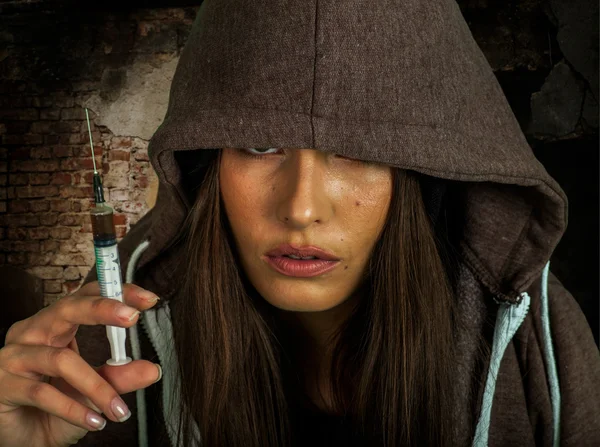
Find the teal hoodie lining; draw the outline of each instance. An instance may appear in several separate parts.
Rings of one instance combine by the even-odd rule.
[[[179,388],[176,364],[171,346],[173,341],[173,333],[168,302],[163,308],[146,310],[142,315],[140,322],[147,334],[157,354],[163,370],[162,387],[163,414],[172,447],[175,447],[176,431],[178,426]],[[473,447],[483,447],[488,445],[491,414],[496,382],[502,358],[508,345],[527,315],[530,305],[530,298],[527,292],[522,292],[520,304],[500,304],[496,319],[490,363],[485,385],[483,400],[473,442]],[[549,383],[553,417],[553,446],[558,447],[560,443],[560,390],[551,332],[548,297],[548,278],[550,262],[548,261],[543,269],[541,283],[541,316],[543,331],[546,369]],[[139,447],[147,447],[148,443],[146,402],[144,389],[136,390]],[[134,251],[126,271],[126,283],[134,283],[135,266],[142,253],[147,249],[149,242],[144,240]],[[141,356],[137,326],[129,328],[133,359],[140,360]],[[201,437],[197,426],[194,426],[196,439],[200,442]],[[181,441],[177,447],[183,447]]]

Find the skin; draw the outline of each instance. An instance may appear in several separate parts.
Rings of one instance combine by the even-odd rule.
[[[135,360],[125,365],[92,367],[80,356],[75,336],[80,325],[110,325],[128,328],[137,323],[139,312],[153,307],[158,299],[154,294],[132,284],[123,285],[123,303],[113,299],[101,297],[99,284],[95,281],[87,284],[71,295],[64,297],[28,318],[17,322],[10,327],[5,339],[5,345],[0,351],[0,444],[7,447],[28,445],[58,447],[74,444],[89,431],[99,430],[92,422],[122,422],[126,413],[131,414],[119,395],[147,387],[160,378],[160,368],[146,360]],[[122,412],[112,405],[118,402]]]
[[[345,320],[360,297],[356,292],[363,279],[369,256],[382,230],[391,199],[392,183],[391,169],[386,165],[359,161],[312,149],[247,149],[225,148],[222,153],[219,173],[221,194],[244,270],[253,285],[265,300],[281,311],[282,317],[298,324],[299,329],[310,341],[312,356],[305,360],[326,372],[328,337]],[[276,271],[264,260],[265,253],[283,243],[301,246],[314,245],[332,253],[343,261],[333,270],[314,278],[289,277]]]

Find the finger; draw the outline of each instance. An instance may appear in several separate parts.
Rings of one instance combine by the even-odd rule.
[[[155,383],[162,378],[162,369],[160,365],[146,360],[137,360],[123,366],[115,366],[103,365],[96,370],[98,374],[114,387],[119,394],[125,394],[140,389],[145,388]]]
[[[86,297],[66,296],[29,318],[18,322],[9,328],[6,338],[6,344],[12,344],[45,345],[65,348],[75,335],[80,324],[89,325],[109,325],[127,328],[137,323],[139,313],[137,309],[110,298],[96,297]]]
[[[2,373],[1,383],[3,384],[0,401],[0,413],[10,411],[10,407],[28,406],[38,408],[43,411],[60,418],[71,424],[86,430],[91,430],[95,431],[103,429],[106,424],[106,420],[89,408],[73,399],[66,396],[51,385],[8,373]]]
[[[123,284],[123,301],[128,305],[143,311],[148,309],[155,305],[160,298],[154,293],[135,284]]]
[[[131,414],[116,390],[103,378],[83,359],[70,349],[45,346],[11,345],[5,347],[3,351],[7,348],[7,352],[0,357],[0,368],[12,374],[30,378],[34,374],[40,374],[52,377],[60,377],[80,393],[88,398],[110,418],[114,421],[122,422],[128,419]]]

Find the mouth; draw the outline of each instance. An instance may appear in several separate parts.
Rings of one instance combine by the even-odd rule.
[[[286,276],[297,277],[313,277],[321,275],[330,271],[340,264],[341,259],[333,254],[315,246],[296,247],[288,244],[283,244],[265,254],[265,261],[276,271]]]

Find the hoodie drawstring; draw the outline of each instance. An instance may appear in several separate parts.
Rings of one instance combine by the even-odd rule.
[[[147,447],[148,445],[145,390],[139,388],[136,392],[137,418],[138,426],[138,443],[139,447]],[[126,283],[133,283],[134,279],[135,267],[141,255],[149,245],[149,241],[145,241],[136,247],[127,266],[126,273]],[[137,327],[137,324],[129,328],[129,334],[132,351],[133,360],[139,360],[142,358]]]
[[[547,291],[548,287],[549,261],[543,270],[541,292],[541,316],[545,349],[545,360],[550,390],[551,403],[553,415],[553,443],[554,447],[558,447],[560,439],[560,406],[561,399],[556,360],[554,354],[550,324],[549,305]]]
[[[527,292],[522,292],[522,300],[519,305],[501,304],[496,319],[490,364],[485,386],[481,410],[474,437],[473,447],[484,447],[488,445],[491,411],[497,378],[501,361],[508,345],[525,318],[530,306],[530,298]],[[541,314],[544,342],[546,367],[550,389],[553,415],[553,446],[558,447],[560,438],[560,394],[555,360],[550,329],[550,321],[547,290],[547,285],[550,261],[549,260],[543,269],[541,287]]]

